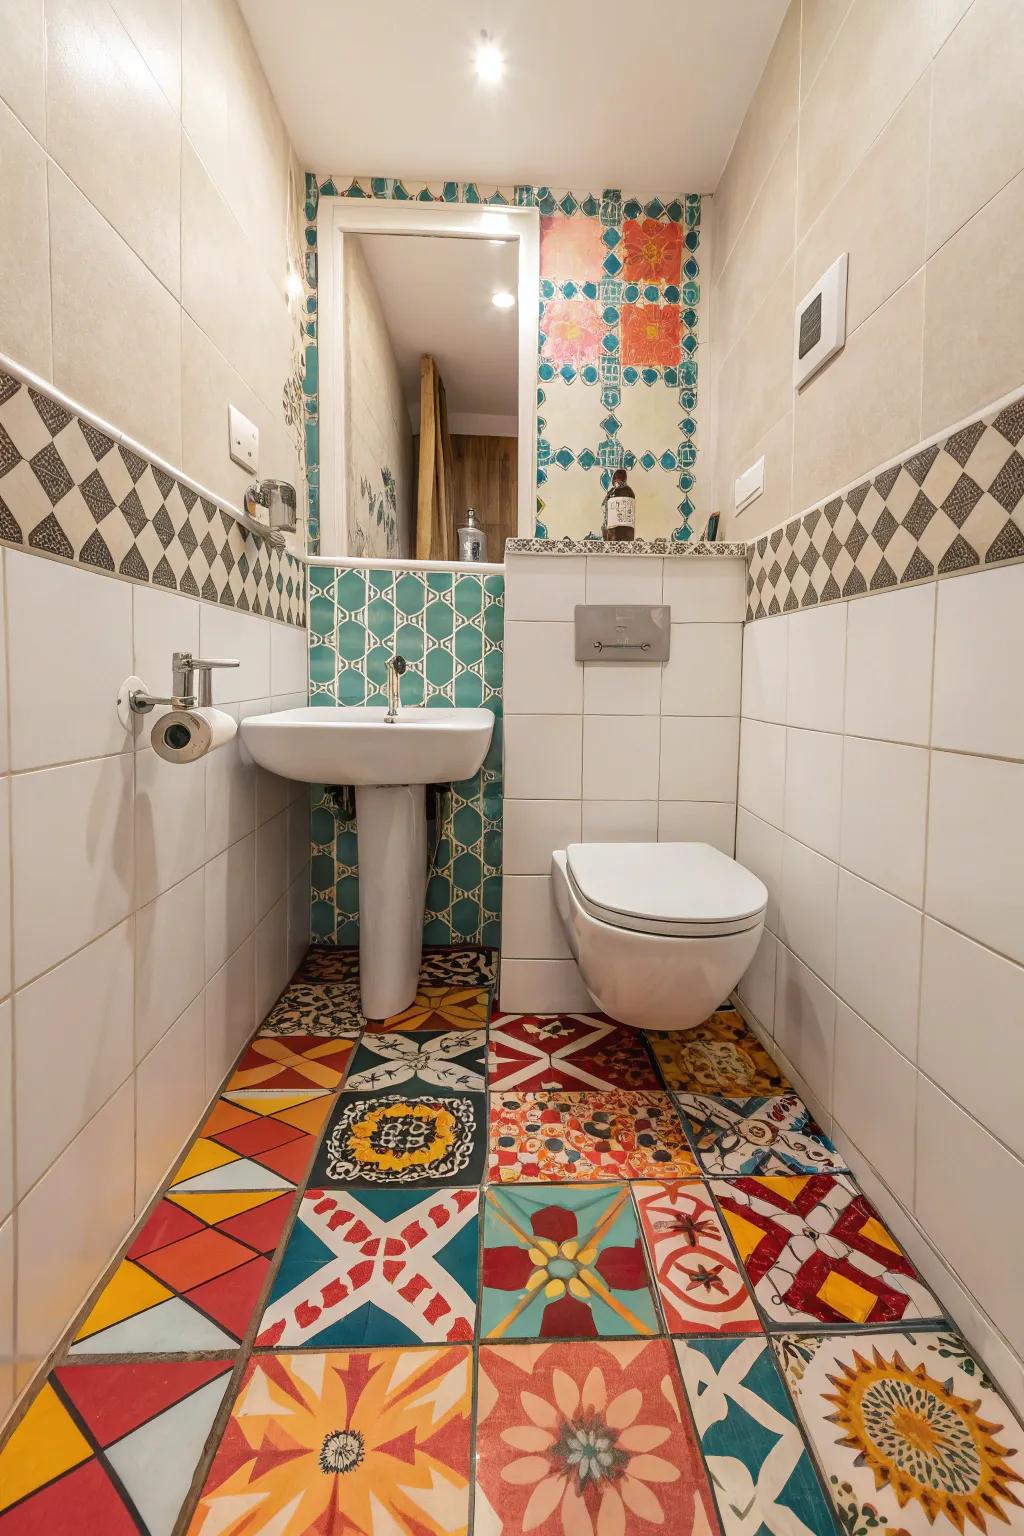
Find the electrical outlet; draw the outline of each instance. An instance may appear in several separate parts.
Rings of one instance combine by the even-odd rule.
[[[242,467],[257,473],[259,445],[259,432],[257,427],[234,406],[229,406],[229,454],[231,459]]]

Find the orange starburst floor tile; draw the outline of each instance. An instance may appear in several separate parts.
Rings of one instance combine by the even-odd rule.
[[[344,1076],[353,1045],[351,1040],[325,1039],[320,1036],[259,1036],[253,1041],[240,1060],[224,1092],[267,1090],[309,1090],[332,1091],[338,1087]]]
[[[376,1021],[368,1025],[369,1032],[403,1032],[423,1030],[479,1029],[487,1024],[490,1010],[490,995],[486,988],[421,983],[412,1006],[386,1020]]]

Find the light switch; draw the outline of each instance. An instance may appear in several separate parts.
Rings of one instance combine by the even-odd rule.
[[[737,513],[749,505],[764,492],[764,455],[757,462],[742,473],[735,481],[734,496],[734,506]]]
[[[258,461],[259,443],[259,432],[257,426],[234,406],[229,406],[229,456],[235,463],[256,473]]]

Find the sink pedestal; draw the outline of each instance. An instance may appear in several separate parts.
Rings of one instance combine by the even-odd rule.
[[[425,785],[379,786],[356,786],[359,873],[360,990],[362,1011],[368,1019],[385,1019],[410,1007],[415,997],[420,969],[427,877]]]

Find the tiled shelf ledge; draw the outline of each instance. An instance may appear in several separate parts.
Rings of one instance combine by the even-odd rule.
[[[365,557],[337,555],[311,555],[305,558],[309,567],[407,571],[418,572],[446,572],[500,575],[504,573],[504,564],[489,562],[453,561]]]
[[[749,558],[753,546],[745,542],[719,542],[709,543],[701,541],[690,543],[664,538],[615,542],[609,542],[594,538],[557,540],[529,538],[514,538],[506,541],[505,556],[527,554],[577,556],[614,556],[699,559],[706,558]]]

